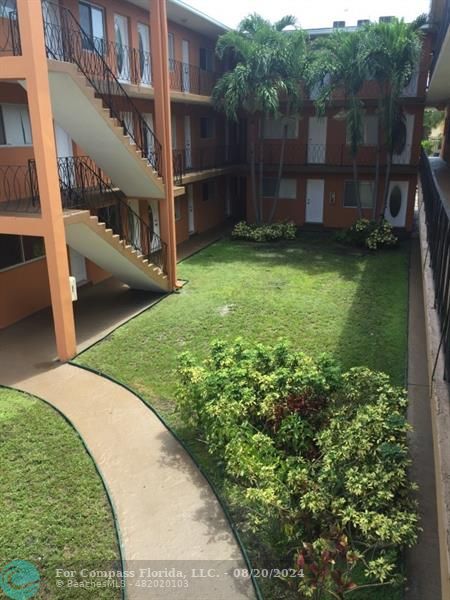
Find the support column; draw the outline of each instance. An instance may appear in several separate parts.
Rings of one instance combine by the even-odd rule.
[[[45,46],[41,3],[27,0],[17,0],[22,51],[26,64],[26,82],[31,125],[40,197],[51,299],[58,357],[65,362],[76,354],[76,336],[69,280],[69,268],[58,173],[53,121]]]
[[[154,93],[156,135],[162,146],[162,172],[165,188],[165,200],[160,203],[160,222],[162,239],[167,245],[167,271],[170,287],[175,290],[177,282],[176,233],[175,224],[173,166],[173,159],[171,135],[171,120],[170,87],[168,67],[169,60],[168,53],[168,37],[166,0],[149,0],[151,43],[152,66]]]

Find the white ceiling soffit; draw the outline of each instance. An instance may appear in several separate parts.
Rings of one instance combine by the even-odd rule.
[[[428,103],[436,103],[447,102],[450,98],[450,27],[446,34],[431,78],[427,95],[427,99]]]
[[[185,3],[180,0],[167,0],[167,12],[169,20],[209,37],[215,38],[230,29],[226,26]],[[147,10],[150,5],[150,0],[128,0],[133,4]]]

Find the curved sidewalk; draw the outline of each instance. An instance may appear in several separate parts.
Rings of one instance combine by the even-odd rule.
[[[232,577],[234,569],[246,569],[241,552],[217,499],[189,456],[149,408],[132,393],[111,381],[69,364],[60,365],[49,360],[48,340],[52,338],[50,323],[41,315],[0,333],[0,383],[31,393],[46,400],[60,410],[76,427],[90,451],[106,483],[116,514],[126,570],[150,569],[155,572],[173,567],[190,576],[192,569],[213,569],[207,577],[191,578],[180,588],[152,590],[132,585],[133,580],[128,580],[127,597],[133,600],[147,598],[171,598],[183,600],[222,600],[256,598],[250,579]]]

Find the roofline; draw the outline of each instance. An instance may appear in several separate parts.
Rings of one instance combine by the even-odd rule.
[[[176,5],[207,21],[211,24],[224,31],[225,32],[230,30],[231,28],[227,26],[213,18],[203,12],[180,0],[168,0],[169,3]]]

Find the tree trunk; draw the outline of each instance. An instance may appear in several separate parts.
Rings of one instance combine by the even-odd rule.
[[[385,183],[383,198],[382,208],[379,219],[380,223],[383,220],[387,205],[389,190],[390,176],[393,157],[393,152],[391,149],[388,154],[388,159],[386,168]]]
[[[288,129],[288,125],[286,124],[283,129],[282,144],[281,142],[280,157],[279,162],[277,179],[275,192],[275,196],[273,202],[271,210],[268,221],[270,225],[274,217],[279,199],[281,183],[282,176],[284,164],[285,151],[287,136]]]
[[[260,133],[259,158],[259,207],[260,223],[264,222],[263,192],[264,161],[264,114],[260,121],[259,135]]]
[[[251,184],[251,192],[252,204],[256,223],[260,222],[259,210],[258,206],[257,197],[256,169],[256,152],[255,129],[255,123],[253,120],[251,127],[250,152],[250,162]]]
[[[353,175],[353,179],[355,198],[358,211],[358,219],[362,219],[362,207],[361,205],[360,194],[358,176],[358,172],[356,155],[352,156]]]
[[[380,168],[380,144],[377,145],[376,157],[375,174],[373,194],[372,201],[373,204],[372,209],[372,218],[375,222],[376,218],[377,205],[379,188]]]

